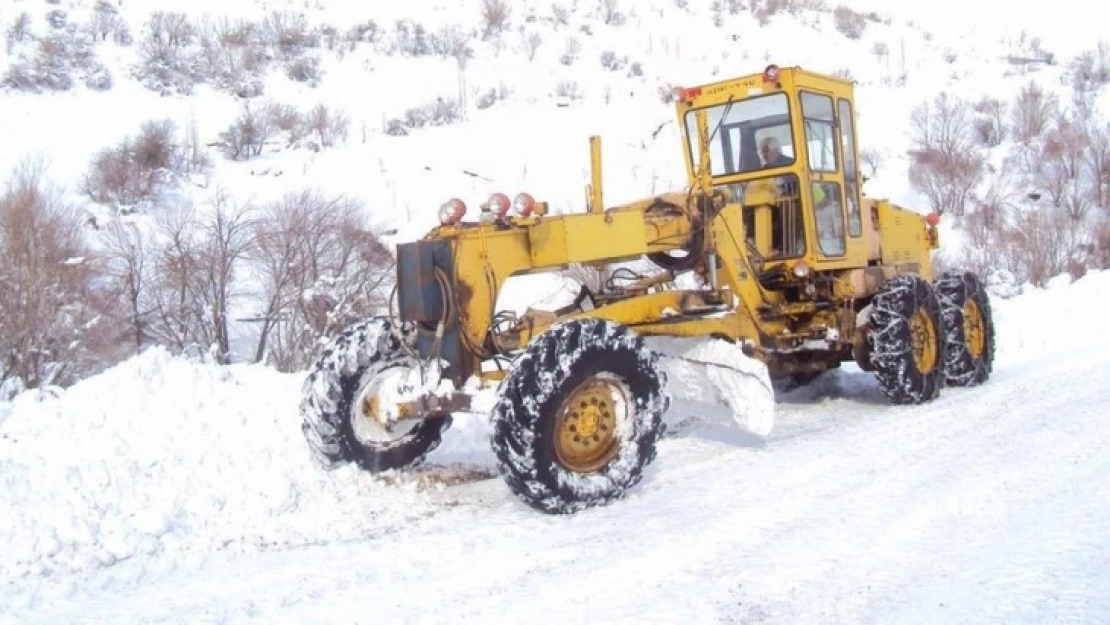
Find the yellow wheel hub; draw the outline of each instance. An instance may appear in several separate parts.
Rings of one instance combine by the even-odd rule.
[[[976,301],[968,299],[963,308],[963,321],[964,335],[968,350],[972,358],[977,360],[982,356],[985,346],[985,335],[982,312]]]
[[[913,357],[916,367],[920,373],[925,374],[931,373],[937,364],[937,332],[933,321],[926,308],[920,308],[911,319],[911,344]]]
[[[618,449],[616,430],[619,411],[629,404],[623,397],[621,387],[611,381],[591,379],[574,389],[560,407],[555,424],[554,443],[556,458],[567,469],[581,473],[591,473],[603,468],[616,456]]]

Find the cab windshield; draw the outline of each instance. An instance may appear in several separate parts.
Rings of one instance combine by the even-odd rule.
[[[788,98],[783,92],[766,95],[705,108],[709,133],[711,175],[715,177],[754,172],[759,170],[792,165],[796,157],[791,133]],[[688,111],[685,117],[688,147],[696,172],[700,167],[696,111]]]

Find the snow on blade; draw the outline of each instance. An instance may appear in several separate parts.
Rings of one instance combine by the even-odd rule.
[[[752,433],[761,436],[769,435],[774,426],[775,416],[774,392],[767,367],[757,360],[745,355],[739,345],[716,339],[683,339],[654,337],[647,340],[649,345],[661,353],[660,363],[668,375],[667,391],[675,398],[695,402],[716,402],[729,408],[736,423]]]

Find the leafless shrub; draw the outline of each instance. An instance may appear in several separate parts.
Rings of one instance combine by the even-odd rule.
[[[1085,164],[1090,182],[1090,193],[1094,205],[1110,212],[1110,123],[1094,119],[1087,119],[1085,125],[1085,129],[1088,147]]]
[[[660,101],[664,104],[670,104],[674,102],[676,97],[675,86],[670,83],[662,83],[657,86],[657,95]]]
[[[14,43],[18,43],[26,41],[32,38],[31,27],[31,18],[29,13],[24,11],[19,14],[8,28],[6,34],[9,51]]]
[[[111,79],[107,69],[97,61],[88,36],[82,33],[63,31],[39,40],[31,56],[21,54],[5,74],[0,84],[11,88],[32,91],[45,89],[61,91],[71,89],[76,79],[87,80],[93,88],[111,87]]]
[[[271,126],[277,131],[287,132],[289,136],[289,143],[293,144],[301,140],[307,132],[302,115],[294,106],[287,104],[270,103],[266,108],[266,115]]]
[[[1081,225],[1070,219],[1064,210],[1055,207],[1023,211],[1017,214],[1011,223],[1004,226],[1002,245],[1000,252],[1006,268],[1023,281],[1027,281],[1036,286],[1043,286],[1052,278],[1065,272],[1076,259],[1081,258],[1084,245]]]
[[[309,26],[307,18],[303,13],[296,13],[288,11],[273,11],[263,20],[262,29],[267,44],[276,48],[280,55],[287,59],[299,55],[308,49],[318,47],[319,43],[319,35]]]
[[[186,95],[191,94],[195,85],[204,81],[206,74],[203,57],[190,47],[197,35],[197,31],[184,14],[180,13],[153,12],[144,27],[144,36],[139,45],[139,64],[133,68],[133,75],[147,88],[165,94],[176,93]]]
[[[910,184],[928,197],[932,208],[942,215],[946,212],[962,215],[984,173],[985,157],[974,141],[972,116],[967,102],[941,93],[931,102],[922,102],[911,113],[911,129],[913,145],[911,152]]]
[[[104,262],[106,276],[119,297],[117,312],[119,332],[118,339],[133,347],[131,354],[138,353],[149,342],[147,293],[150,286],[153,261],[149,238],[139,227],[119,216],[114,216],[100,228],[100,246]]]
[[[421,24],[412,20],[398,20],[395,25],[393,43],[390,52],[397,52],[410,56],[424,56],[434,53],[425,27]]]
[[[266,115],[259,111],[252,109],[249,101],[244,103],[244,107],[238,118],[219,136],[222,150],[229,158],[236,160],[241,157],[245,159],[260,155],[266,141],[270,139],[273,133],[273,129]]]
[[[536,57],[538,49],[541,45],[543,40],[539,33],[533,32],[524,36],[522,47],[525,55],[531,63],[534,61]]]
[[[554,26],[567,26],[569,23],[570,11],[563,3],[556,3],[551,6],[551,15],[550,20]]]
[[[505,0],[482,0],[481,13],[481,24],[483,32],[482,36],[483,40],[487,39],[494,36],[500,36],[508,26],[511,13],[510,4]]]
[[[382,31],[376,22],[371,19],[351,27],[346,33],[345,38],[352,43],[368,43],[373,44],[378,42]]]
[[[1055,94],[1048,93],[1033,80],[1024,85],[1016,98],[1011,111],[1011,122],[1015,139],[1022,143],[1030,143],[1041,136],[1049,126],[1050,121],[1058,110],[1058,100]]]
[[[294,371],[306,366],[320,340],[333,335],[355,320],[385,309],[392,284],[393,258],[378,236],[368,225],[364,206],[346,197],[327,197],[313,189],[285,194],[282,199],[263,208],[260,218],[253,223],[251,238],[255,241],[249,259],[257,288],[254,296],[260,307],[256,318],[259,328],[254,360],[269,362],[282,371]]]
[[[288,61],[285,65],[285,70],[286,76],[292,80],[299,82],[306,83],[312,86],[317,86],[324,75],[320,67],[320,59],[313,55],[302,55]]]
[[[130,206],[153,198],[161,188],[177,174],[183,171],[184,160],[177,142],[177,127],[171,120],[145,121],[137,137],[126,137],[117,146],[101,150],[94,158],[83,184],[83,192],[96,202]]]
[[[349,118],[341,112],[335,111],[323,104],[319,104],[306,113],[303,119],[303,127],[307,133],[314,134],[322,146],[328,147],[333,145],[338,141],[346,140],[349,133]]]
[[[109,301],[98,288],[100,263],[82,233],[83,216],[73,207],[63,202],[55,190],[47,186],[36,166],[28,163],[15,173],[0,199],[0,351],[3,355],[0,367],[0,381],[26,388],[38,388],[51,385],[68,385],[95,370],[110,342],[103,340],[102,314]]]
[[[560,56],[560,61],[563,65],[570,66],[575,62],[582,51],[582,46],[580,41],[574,37],[569,37],[566,41],[564,53]]]
[[[479,110],[488,109],[497,102],[506,99],[511,93],[510,88],[502,82],[498,87],[489,89],[481,93],[476,101],[476,105]]]
[[[618,26],[623,25],[626,19],[624,13],[619,10],[619,0],[599,0],[599,17],[603,23],[607,25]]]
[[[626,56],[621,57],[611,50],[607,50],[602,52],[600,59],[602,67],[610,71],[619,71],[627,65],[628,61],[628,57]]]
[[[470,45],[470,37],[460,26],[450,24],[443,27],[431,36],[431,47],[435,54],[443,58],[468,59],[473,57],[474,52]]]
[[[440,97],[434,101],[419,107],[414,107],[406,110],[402,118],[395,118],[388,121],[385,130],[385,134],[393,136],[401,136],[408,135],[412,130],[430,126],[440,126],[452,124],[460,120],[462,112],[457,101]]]
[[[97,4],[86,28],[91,35],[101,41],[105,41],[110,37],[114,37],[122,30],[128,29],[126,23],[119,14],[116,5],[102,2]]]
[[[975,106],[976,119],[974,123],[975,127],[975,133],[980,144],[986,147],[997,147],[1006,139],[1007,133],[1006,115],[1007,108],[1005,103],[997,99],[984,96]]]
[[[843,5],[838,5],[833,13],[835,26],[836,30],[845,36],[850,39],[859,39],[862,35],[867,25],[867,21],[863,15]]]
[[[576,81],[566,80],[557,82],[555,90],[555,94],[557,97],[566,98],[572,100],[579,100],[583,97],[579,90],[579,86]]]

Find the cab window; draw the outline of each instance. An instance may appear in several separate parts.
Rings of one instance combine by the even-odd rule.
[[[836,142],[832,97],[803,91],[801,95],[802,112],[809,158],[808,163],[811,171],[832,173],[837,171]]]
[[[841,98],[838,103],[842,151],[843,155],[846,193],[848,212],[849,233],[853,238],[861,235],[862,225],[858,183],[858,168],[854,132],[854,122],[850,101]]]

